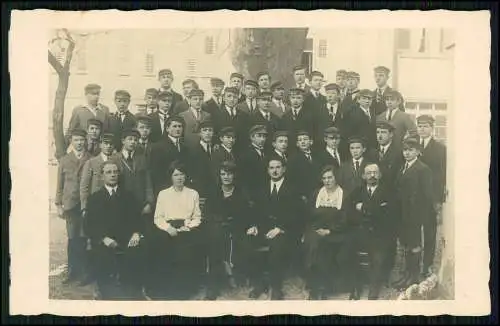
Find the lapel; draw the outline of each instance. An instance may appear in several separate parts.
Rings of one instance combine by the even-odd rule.
[[[132,158],[132,165],[129,165],[125,159],[123,152],[119,152],[119,156],[121,161],[123,165],[127,170],[133,174],[134,172],[135,174],[136,164],[137,151],[135,151]]]

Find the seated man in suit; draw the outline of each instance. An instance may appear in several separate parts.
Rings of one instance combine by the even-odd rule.
[[[283,85],[280,81],[275,81],[271,86],[272,98],[272,102],[270,106],[269,111],[273,113],[280,118],[284,115],[284,114],[289,108],[285,102],[285,89]]]
[[[223,80],[219,78],[210,78],[210,82],[212,89],[212,96],[210,99],[203,103],[202,109],[212,115],[215,112],[219,110],[223,107],[223,101],[222,94],[225,84]]]
[[[116,162],[107,161],[101,166],[104,186],[98,191],[89,197],[87,208],[87,218],[86,231],[91,239],[95,256],[95,267],[97,282],[97,286],[100,299],[111,299],[127,297],[128,300],[141,299],[142,277],[141,265],[143,266],[141,259],[142,235],[144,224],[141,215],[141,207],[133,194],[122,187],[119,183],[120,170]],[[121,286],[121,295],[114,296],[116,278],[118,278]]]
[[[363,173],[363,184],[353,191],[348,201],[349,219],[355,220],[356,228],[349,246],[352,262],[350,273],[352,277],[352,287],[350,299],[359,301],[362,290],[363,278],[358,254],[365,251],[368,255],[369,269],[368,273],[369,285],[368,300],[375,300],[378,298],[381,286],[383,281],[388,278],[389,271],[385,269],[385,262],[390,251],[392,234],[395,226],[393,199],[392,193],[388,191],[380,181],[382,175],[378,166],[376,163],[369,163],[365,165]]]
[[[393,89],[385,91],[386,110],[377,116],[377,120],[385,121],[389,121],[393,124],[395,128],[394,133],[394,141],[401,145],[405,137],[416,137],[417,133],[417,129],[415,123],[409,114],[404,112],[399,109],[403,101],[402,95],[397,91]]]
[[[431,272],[430,269],[433,265],[436,241],[436,230],[438,222],[442,217],[442,206],[446,198],[446,146],[442,143],[436,140],[433,136],[434,118],[428,115],[417,116],[417,129],[420,141],[420,146],[422,150],[420,160],[430,168],[432,172],[433,186],[433,201],[434,211],[429,216],[429,218],[423,221],[424,231],[424,255],[423,268],[424,276]]]
[[[288,155],[287,153],[289,141],[288,132],[279,130],[274,133],[272,137],[272,145],[273,149],[270,152],[269,157],[274,157],[276,156],[280,158],[281,158],[286,164]]]
[[[204,97],[204,91],[197,89],[193,89],[189,94],[187,98],[189,105],[189,109],[178,114],[183,119],[185,123],[184,136],[184,141],[186,146],[191,149],[199,144],[198,126],[199,122],[204,120],[211,119],[211,117],[209,113],[202,110],[203,99]]]
[[[182,84],[183,92],[183,100],[176,103],[173,109],[174,114],[179,114],[188,110],[190,106],[189,98],[191,91],[195,90],[199,90],[199,85],[194,80],[190,79],[185,79]]]
[[[89,119],[88,123],[87,134],[87,152],[93,157],[99,154],[100,150],[100,145],[99,147],[102,130],[103,125],[101,121],[97,119],[93,119]]]
[[[259,249],[264,246],[269,248],[266,256],[254,249],[254,259],[248,258],[253,263],[246,267],[253,270],[250,272],[253,288],[250,294],[250,298],[255,299],[271,288],[271,299],[276,300],[283,299],[282,285],[291,255],[291,244],[296,242],[299,234],[303,232],[300,221],[302,200],[285,174],[286,168],[284,162],[274,157],[268,162],[267,167],[269,179],[263,185],[256,199],[255,206],[258,218],[252,226],[245,231],[249,237],[245,240],[254,242],[254,248]],[[265,279],[264,272],[269,271],[269,280]]]
[[[146,107],[145,114],[149,115],[157,111],[158,109],[158,95],[159,93],[157,89],[153,88],[148,88],[150,89],[146,89],[144,99]]]
[[[421,149],[417,139],[409,138],[403,142],[403,154],[405,161],[404,167],[397,176],[396,185],[397,214],[400,218],[398,234],[399,241],[405,251],[405,269],[402,277],[394,283],[394,286],[405,289],[412,284],[419,282],[420,272],[420,258],[422,253],[421,232],[422,225],[434,211],[432,170],[420,160]]]
[[[323,167],[329,165],[333,166],[337,172],[340,168],[343,157],[341,157],[339,151],[340,137],[340,133],[337,128],[332,126],[324,129],[324,141],[326,145],[320,152],[319,155],[320,165]]]

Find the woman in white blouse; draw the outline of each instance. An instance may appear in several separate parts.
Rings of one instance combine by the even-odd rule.
[[[195,293],[198,289],[204,269],[205,262],[199,250],[202,244],[200,240],[200,226],[202,219],[199,203],[199,195],[197,191],[185,186],[186,172],[184,165],[176,161],[172,163],[168,172],[172,181],[172,186],[159,192],[154,217],[155,233],[152,246],[155,253],[153,257],[153,266],[156,273],[153,292],[160,291],[163,298],[166,291],[169,298],[184,299]]]
[[[343,192],[341,187],[337,184],[336,177],[336,172],[334,166],[325,166],[321,171],[320,175],[323,185],[320,189],[316,191],[310,201],[312,205],[310,213],[307,219],[304,241],[307,253],[306,257],[307,283],[310,290],[310,299],[325,299],[329,289],[331,290],[332,285],[331,281],[334,270],[334,262],[343,242],[344,214],[342,207],[343,199]]]

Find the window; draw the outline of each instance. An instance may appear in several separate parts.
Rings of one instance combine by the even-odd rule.
[[[188,59],[187,62],[187,77],[190,78],[194,78],[196,74],[196,60],[192,59]]]
[[[213,36],[207,36],[205,39],[205,54],[209,54],[210,55],[215,53],[215,41]]]
[[[319,40],[319,44],[318,55],[320,58],[326,58],[327,56],[327,41],[325,40]]]
[[[396,49],[401,50],[409,50],[410,48],[411,33],[410,29],[397,29],[396,32]]]
[[[432,109],[432,105],[433,104],[429,103],[421,102],[423,103],[419,103],[419,110],[430,110]]]
[[[154,75],[154,54],[149,51],[148,51],[145,56],[145,74],[148,75]]]

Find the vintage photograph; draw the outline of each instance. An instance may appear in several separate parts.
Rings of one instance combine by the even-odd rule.
[[[454,217],[447,203],[449,191],[449,118],[454,109],[455,31],[449,28],[361,28],[352,28],[110,29],[53,29],[48,40],[49,120],[48,140],[50,269],[48,273],[49,299],[57,300],[455,300]]]

